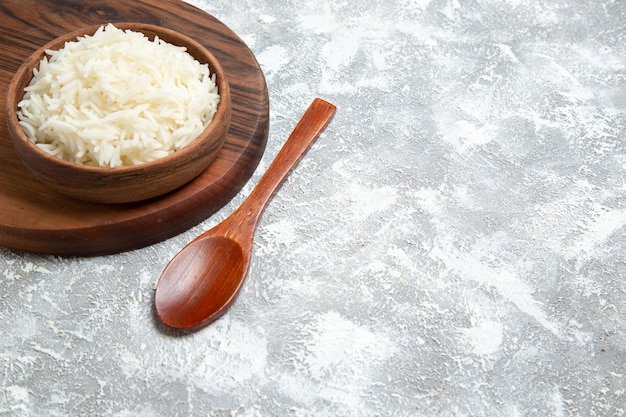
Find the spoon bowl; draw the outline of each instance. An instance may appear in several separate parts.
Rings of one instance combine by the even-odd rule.
[[[232,304],[240,291],[249,267],[255,230],[259,219],[265,207],[275,192],[293,168],[331,120],[336,110],[335,106],[321,99],[315,99],[297,125],[268,169],[252,192],[240,207],[221,223],[196,238],[185,246],[166,266],[157,284],[154,301],[157,315],[160,321],[170,327],[180,329],[194,329],[208,324],[220,317]]]
[[[179,328],[196,327],[204,322],[206,318],[214,315],[218,316],[231,305],[243,281],[239,278],[246,273],[248,261],[241,246],[237,241],[221,236],[204,236],[183,249],[168,265],[163,272],[163,276],[174,275],[179,279],[161,279],[155,296],[155,300],[160,319],[170,327]],[[203,297],[202,294],[211,294],[211,297]],[[235,295],[231,290],[235,288]]]

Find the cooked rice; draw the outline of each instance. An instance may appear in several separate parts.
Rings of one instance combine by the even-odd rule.
[[[194,140],[213,118],[220,98],[215,81],[215,74],[210,74],[208,64],[200,64],[182,47],[170,44],[156,37],[152,42],[142,33],[129,30],[121,30],[109,24],[98,29],[94,35],[79,37],[76,41],[68,42],[58,51],[48,50],[34,74],[17,112],[20,124],[30,139],[46,152],[70,162],[95,166],[116,167],[145,163],[168,155],[184,147]]]

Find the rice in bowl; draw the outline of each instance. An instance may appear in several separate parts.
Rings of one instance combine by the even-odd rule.
[[[67,161],[88,166],[117,167],[143,164],[163,157],[182,149],[194,140],[212,120],[220,100],[215,74],[211,74],[208,65],[196,61],[183,47],[170,44],[156,37],[152,41],[141,32],[117,29],[112,23],[99,28],[93,35],[86,35],[65,43],[64,47],[58,50],[46,50],[48,56],[42,59],[18,106],[17,117],[24,132],[38,147],[50,154]]]

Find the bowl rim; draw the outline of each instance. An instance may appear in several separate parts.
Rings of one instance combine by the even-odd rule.
[[[51,40],[36,50],[25,59],[13,76],[8,87],[5,106],[5,118],[9,129],[22,142],[40,158],[61,168],[76,170],[87,173],[98,174],[127,174],[136,171],[142,171],[163,165],[172,160],[180,159],[202,148],[204,141],[199,139],[205,139],[211,136],[212,131],[218,128],[216,120],[221,120],[223,116],[230,108],[230,87],[225,72],[218,59],[205,47],[197,41],[181,32],[162,26],[147,23],[122,21],[124,22],[111,22],[83,27],[61,35]],[[47,55],[47,50],[53,50],[62,48],[66,42],[76,40],[79,36],[92,35],[100,28],[111,24],[122,30],[148,31],[157,36],[163,34],[181,41],[182,45],[172,43],[178,46],[186,47],[188,54],[190,46],[208,58],[207,62],[201,62],[209,65],[210,74],[215,74],[220,99],[213,117],[207,126],[188,144],[179,150],[167,155],[145,163],[113,167],[85,165],[68,161],[50,154],[41,149],[22,129],[17,116],[17,106],[26,92],[18,88],[24,78],[29,77],[25,85],[29,84],[33,77],[32,70],[39,67],[41,59]],[[146,35],[152,40],[153,35]]]

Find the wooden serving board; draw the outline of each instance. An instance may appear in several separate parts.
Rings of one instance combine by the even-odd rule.
[[[0,246],[20,251],[63,256],[91,256],[117,253],[146,246],[174,236],[206,219],[226,204],[241,188],[253,173],[264,151],[269,128],[269,100],[264,76],[252,52],[230,29],[209,14],[179,0],[109,0],[105,2],[93,0],[0,0],[0,109],[2,116],[0,123]],[[181,188],[162,197],[139,203],[120,205],[106,205],[87,203],[66,197],[51,190],[34,178],[17,158],[8,135],[5,118],[6,87],[23,60],[42,45],[64,33],[89,25],[123,21],[151,23],[180,31],[205,45],[220,61],[230,82],[233,108],[231,124],[225,145],[214,163],[200,176]]]

